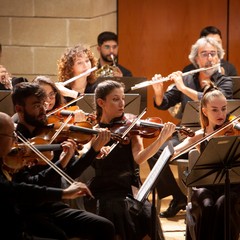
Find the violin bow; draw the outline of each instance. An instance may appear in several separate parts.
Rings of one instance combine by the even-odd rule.
[[[83,98],[84,96],[84,94],[81,94],[80,96],[75,99],[74,99],[70,101],[66,104],[63,106],[52,111],[45,115],[48,117],[60,111],[66,107],[79,100]]]
[[[70,114],[65,121],[59,128],[52,137],[50,141],[50,144],[55,140],[60,133],[68,123],[71,119],[72,118],[72,114]]]
[[[61,169],[55,164],[52,162],[43,154],[30,142],[19,132],[18,131],[17,137],[37,155],[45,162],[50,166],[58,173],[70,184],[71,184],[75,181],[69,176]]]
[[[126,136],[131,130],[139,120],[139,119],[143,118],[142,117],[146,112],[146,107],[139,115],[137,118],[135,118],[131,124],[125,131],[122,135],[121,137],[123,140]],[[116,141],[116,142],[112,144],[109,151],[107,155],[119,144],[120,141]],[[104,156],[105,158],[106,156],[106,155]]]

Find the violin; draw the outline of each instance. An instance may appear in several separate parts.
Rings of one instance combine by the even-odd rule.
[[[230,122],[234,122],[227,127],[218,132],[216,136],[240,136],[240,125],[239,123],[235,123],[234,121],[236,118],[236,116],[230,115],[229,115],[227,119],[226,123]]]
[[[144,138],[153,138],[158,136],[161,130],[164,126],[161,119],[157,117],[152,117],[145,120],[138,120],[129,133],[131,135],[138,135]],[[113,126],[110,130],[116,133],[121,135],[129,126],[136,117],[132,114],[124,114],[124,118],[122,120],[114,122]],[[180,133],[190,137],[192,137],[196,134],[189,128],[176,126],[175,130],[180,132]]]
[[[70,106],[68,107],[64,107],[64,109],[62,109],[62,106],[58,111],[54,111],[54,114],[47,114],[47,120],[48,124],[50,124],[55,123],[53,124],[61,123],[65,122],[66,118],[70,115],[74,116],[76,111],[81,109],[77,106]],[[85,117],[85,121],[87,121],[94,125],[96,124],[96,115],[92,113],[84,113]],[[75,124],[75,120],[73,116],[72,119],[68,122],[71,124]]]
[[[22,143],[19,143],[14,145],[6,157],[3,158],[3,161],[4,165],[10,169],[14,170],[16,172],[22,168],[26,166],[30,166],[38,164],[39,165],[46,165],[46,162],[45,162],[34,152],[29,149],[26,145]],[[57,151],[62,149],[61,145],[59,144],[48,144],[48,142],[42,138],[38,137],[33,137],[29,142],[39,151],[47,158],[51,161],[52,160],[54,155],[53,151]]]
[[[53,141],[55,143],[60,143],[70,138],[74,140],[77,144],[85,144],[89,142],[92,138],[93,136],[98,134],[98,130],[93,129],[92,124],[86,121],[85,121],[73,124],[67,124],[63,129]],[[48,141],[51,141],[52,138],[56,132],[57,131],[53,124],[49,125],[45,128],[44,128],[39,136]],[[111,133],[111,138],[116,141],[120,141],[124,144],[130,143],[128,138],[122,138],[121,135],[115,133]]]

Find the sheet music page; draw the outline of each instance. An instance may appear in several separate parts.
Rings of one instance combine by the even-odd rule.
[[[143,184],[139,190],[137,195],[136,196],[136,200],[141,201],[142,201],[146,198],[150,191],[157,178],[161,172],[163,168],[170,158],[174,152],[173,146],[169,144],[169,145],[165,147],[162,153],[149,174]]]

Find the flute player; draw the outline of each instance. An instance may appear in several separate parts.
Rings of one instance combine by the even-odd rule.
[[[202,97],[204,88],[207,82],[213,82],[223,93],[227,99],[231,99],[233,94],[232,89],[232,81],[230,77],[227,77],[220,73],[218,68],[214,68],[209,70],[199,72],[192,75],[189,75],[182,77],[182,72],[178,71],[169,75],[170,79],[174,81],[175,85],[171,89],[164,93],[163,83],[152,84],[154,92],[154,106],[160,110],[166,110],[180,103],[181,105],[178,117],[181,119],[185,106],[188,101],[199,101]],[[180,210],[184,210],[186,208],[187,198],[178,185],[169,166],[166,166],[159,179],[156,187],[157,189],[159,200],[168,196],[173,196],[169,206],[166,211],[160,213],[160,217],[170,218],[175,216]],[[207,68],[212,66],[218,64],[224,55],[224,51],[222,47],[215,39],[208,37],[204,37],[197,40],[192,46],[189,58],[196,68]],[[164,144],[159,150],[157,154],[148,161],[151,168],[152,168],[165,146]],[[173,134],[170,140],[174,146],[179,145],[180,140],[177,134]],[[162,76],[157,74],[153,78],[153,80],[158,80]],[[180,156],[181,159],[188,158],[187,154],[184,156]]]

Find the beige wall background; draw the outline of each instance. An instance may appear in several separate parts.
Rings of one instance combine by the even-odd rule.
[[[39,75],[46,75],[52,77],[53,80],[56,80],[57,70],[57,61],[67,47],[71,47],[79,43],[84,43],[89,45],[98,58],[98,54],[96,50],[98,34],[103,31],[111,31],[116,32],[117,28],[117,0],[1,0],[0,15],[0,40],[3,50],[0,63],[6,67],[13,76],[23,76],[30,80]]]

